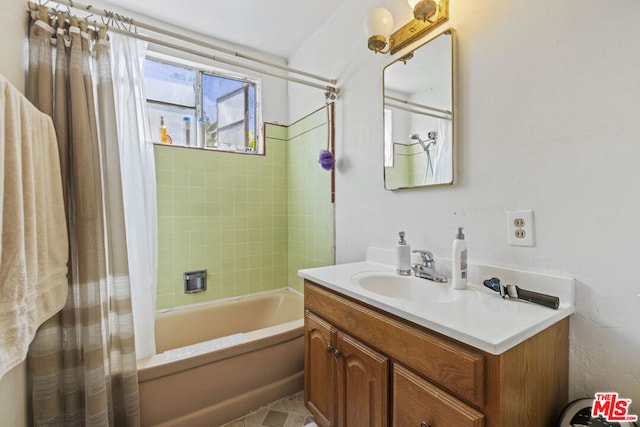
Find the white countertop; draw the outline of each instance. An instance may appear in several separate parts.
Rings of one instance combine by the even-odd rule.
[[[441,303],[391,297],[369,291],[352,280],[353,275],[364,273],[394,274],[395,267],[370,260],[359,262],[299,270],[299,276],[338,292],[489,353],[498,355],[506,351],[566,317],[574,313],[574,282],[572,278],[493,267],[471,265],[469,269],[470,281],[466,290],[453,290],[450,283],[437,283],[424,279],[424,285],[443,287],[443,292],[452,297]],[[503,283],[516,284],[522,288],[560,297],[560,307],[556,310],[520,300],[502,299],[499,294],[482,285],[482,280],[497,276]]]

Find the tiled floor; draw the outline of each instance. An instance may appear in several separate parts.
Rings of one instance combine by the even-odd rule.
[[[250,414],[243,418],[232,422],[222,427],[315,427],[316,425],[311,415],[304,406],[303,395],[302,391],[286,398],[270,404],[263,408]]]

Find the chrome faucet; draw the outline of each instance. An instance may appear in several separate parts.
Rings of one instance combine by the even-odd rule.
[[[429,251],[423,250],[414,250],[411,252],[420,254],[423,263],[414,263],[412,266],[416,277],[422,278],[434,281],[444,283],[448,281],[447,276],[436,271],[435,262],[433,258],[433,254]]]

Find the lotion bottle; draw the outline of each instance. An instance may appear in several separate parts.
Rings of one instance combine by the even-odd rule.
[[[404,238],[405,236],[405,231],[399,232],[400,240],[395,247],[397,274],[407,276],[411,274],[411,250],[410,245],[408,245]]]
[[[459,227],[455,238],[453,242],[452,257],[452,285],[453,289],[465,289],[467,284],[467,247],[465,239],[464,241],[463,227]]]

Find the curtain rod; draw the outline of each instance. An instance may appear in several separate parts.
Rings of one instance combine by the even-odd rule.
[[[389,100],[398,102],[404,104],[418,107],[424,109],[429,110],[440,113],[450,116],[453,115],[451,111],[428,106],[421,104],[412,102],[391,96],[385,95],[384,98]]]
[[[212,55],[208,55],[200,51],[169,42],[155,39],[152,37],[112,27],[108,30],[118,33],[126,35],[145,41],[158,44],[169,48],[178,50],[218,62],[252,71],[257,72],[275,77],[282,78],[293,82],[302,84],[327,91],[327,96],[338,93],[338,89],[330,86],[324,86],[320,84],[304,80],[291,76],[280,74],[248,65],[242,64],[238,62],[222,58]]]
[[[408,106],[400,105],[395,105],[388,103],[384,104],[389,107],[409,112],[432,117],[451,121],[452,119],[450,115],[440,115],[419,110],[407,107]]]
[[[106,10],[98,9],[91,5],[84,4],[71,0],[53,0],[52,2],[103,17],[123,24],[130,25],[195,45],[220,52],[246,60],[284,71],[335,85],[337,80],[327,78],[285,66],[248,55],[183,34],[172,31],[150,24],[138,21],[126,16]],[[269,72],[259,68],[245,65],[241,63],[228,60],[218,57],[203,54],[195,50],[187,48],[161,40],[155,37],[142,35],[135,31],[121,30],[117,29],[117,32],[153,43],[180,50],[188,51],[192,54],[249,70],[288,80],[297,83],[326,90],[327,97],[334,99],[339,92],[338,88],[331,86],[325,86],[290,76]],[[112,26],[110,30],[116,30]]]

